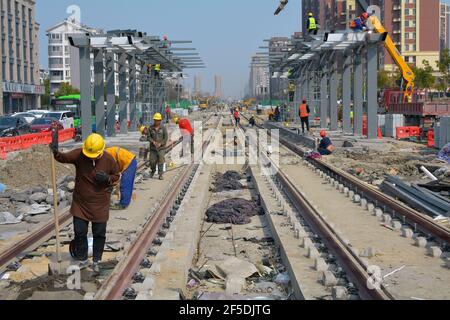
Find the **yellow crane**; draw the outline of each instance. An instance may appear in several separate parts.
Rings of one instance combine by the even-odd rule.
[[[405,61],[395,45],[391,37],[387,34],[384,44],[386,49],[400,70],[401,72],[404,83],[402,90],[404,91],[404,97],[409,100],[412,98],[413,92],[415,88],[415,75],[413,71],[406,61]],[[373,15],[373,16],[368,17],[372,24],[375,32],[382,34],[387,33],[386,29],[384,27],[377,17]]]
[[[387,35],[385,40],[384,45],[390,56],[391,56],[401,72],[404,84],[402,87],[402,92],[403,90],[405,100],[411,101],[412,97],[415,87],[415,75],[412,69],[406,62],[396,47],[392,39],[389,35],[387,31],[380,21],[377,16],[371,15],[369,19],[376,33],[385,34]],[[357,0],[358,3],[364,12],[369,6],[365,0]],[[280,0],[280,6],[278,10],[283,10],[286,5],[287,5],[288,1]]]
[[[403,84],[402,89],[404,96],[405,100],[411,101],[412,97],[415,87],[415,74],[411,68],[401,55],[389,34],[383,25],[380,21],[377,16],[372,14],[368,19],[373,27],[373,31],[380,34],[387,34],[386,38],[384,42],[384,45],[389,54],[390,55],[401,72],[403,80]],[[368,11],[369,7],[367,2],[364,0],[357,0],[358,4],[359,4],[363,11]]]

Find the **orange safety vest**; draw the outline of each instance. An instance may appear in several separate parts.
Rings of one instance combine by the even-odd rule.
[[[309,114],[307,110],[307,106],[306,104],[302,104],[301,106],[300,104],[300,117],[302,118],[309,117]]]

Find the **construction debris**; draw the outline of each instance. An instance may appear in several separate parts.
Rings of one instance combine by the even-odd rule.
[[[251,223],[251,217],[262,214],[263,213],[261,209],[254,202],[237,198],[226,200],[216,204],[209,208],[206,213],[207,217],[207,222],[221,224],[225,224],[229,223],[237,225],[242,225]]]

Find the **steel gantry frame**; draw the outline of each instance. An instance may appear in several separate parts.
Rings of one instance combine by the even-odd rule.
[[[284,74],[289,70],[297,69],[295,82],[297,86],[293,109],[298,113],[298,106],[305,97],[311,108],[311,113],[321,117],[321,128],[333,131],[339,131],[338,112],[338,97],[342,95],[343,107],[343,122],[342,129],[344,134],[363,135],[363,119],[367,114],[367,138],[376,140],[378,132],[378,118],[377,113],[378,107],[377,94],[378,48],[383,42],[386,35],[381,34],[351,32],[329,33],[316,36],[307,35],[302,38],[292,38],[293,48],[283,55],[272,56],[269,51],[269,65],[276,75]],[[354,115],[353,124],[351,117],[351,107],[352,103]]]
[[[128,130],[133,131],[138,131],[138,108],[142,114],[140,121],[150,123],[154,113],[159,112],[163,114],[165,98],[165,77],[174,73],[182,73],[184,69],[205,68],[203,63],[197,52],[179,54],[174,52],[183,51],[193,51],[197,49],[191,48],[173,47],[177,44],[193,43],[189,41],[170,41],[154,36],[148,36],[144,33],[133,30],[114,30],[101,35],[77,34],[69,37],[70,44],[79,49],[80,65],[80,78],[82,137],[84,141],[92,132],[92,116],[96,115],[96,130],[100,135],[112,137],[116,135],[116,99],[115,76],[117,72],[119,79],[119,86],[118,90],[119,102],[118,106],[120,129],[120,134],[127,134]],[[91,83],[91,52],[94,56],[94,76],[93,83]],[[161,65],[161,69],[159,73],[153,71],[149,66]],[[92,97],[96,98],[94,114],[91,105]]]

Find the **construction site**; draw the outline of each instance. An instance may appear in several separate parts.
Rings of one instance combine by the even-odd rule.
[[[302,29],[288,37],[267,39],[250,66],[250,93],[240,99],[223,98],[221,77],[215,76],[216,94],[194,93],[184,104],[180,82],[194,69],[207,69],[207,63],[190,40],[176,40],[133,29],[118,29],[101,33],[74,33],[67,37],[71,47],[77,50],[80,84],[78,95],[56,99],[51,110],[42,110],[41,119],[49,119],[48,127],[24,134],[3,134],[0,138],[0,300],[151,301],[242,301],[267,305],[272,301],[450,300],[450,99],[446,92],[434,97],[418,85],[418,69],[398,50],[395,37],[384,25],[387,14],[379,15],[373,2],[356,0],[356,13],[343,28],[337,28],[307,1],[303,1]],[[379,75],[387,58],[400,77],[396,88],[381,88]],[[295,10],[294,1],[272,1],[277,19],[290,10]],[[67,127],[49,113],[65,114],[74,113],[78,124]],[[266,70],[268,88],[258,87],[262,70]],[[398,1],[404,10],[413,4]],[[18,116],[2,115],[0,119]]]

